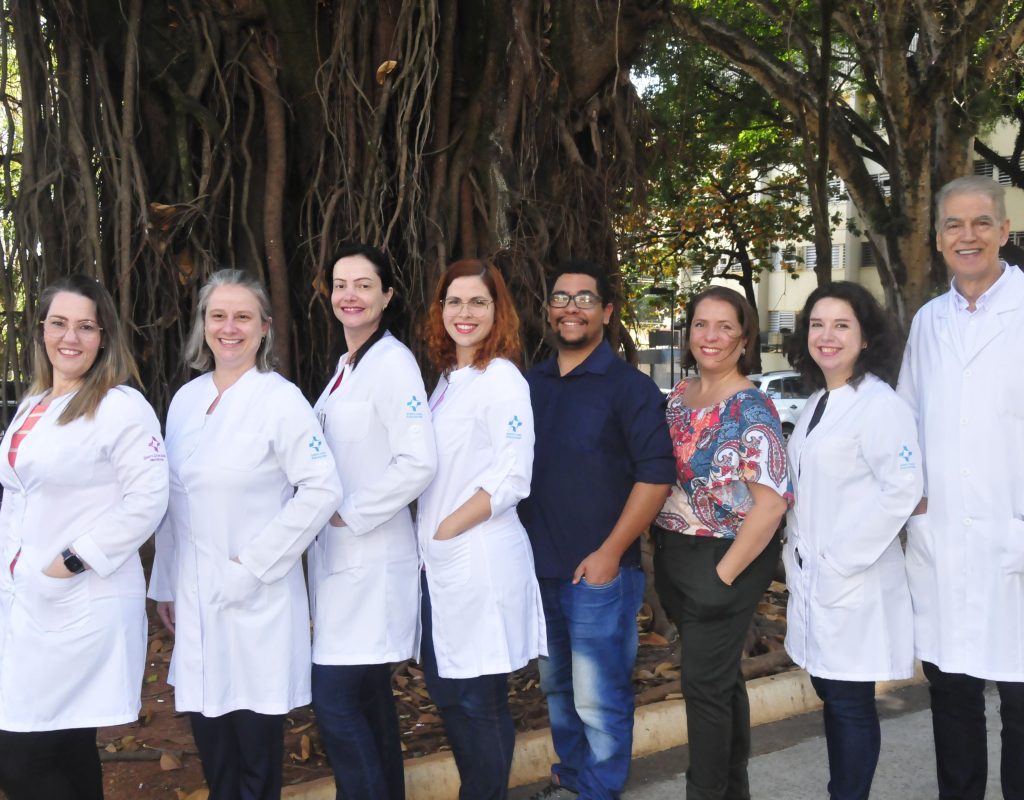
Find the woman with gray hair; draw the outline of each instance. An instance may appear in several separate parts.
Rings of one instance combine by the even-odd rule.
[[[185,356],[192,367],[207,371],[177,391],[168,412],[166,441],[171,477],[171,498],[167,516],[157,534],[157,552],[148,596],[157,601],[160,617],[175,637],[169,680],[175,687],[175,709],[191,714],[192,729],[212,798],[278,798],[281,792],[284,715],[292,708],[310,703],[310,648],[308,603],[300,556],[341,502],[341,490],[334,462],[312,410],[298,388],[273,371],[273,338],[267,293],[257,280],[241,270],[222,270],[213,274],[201,291]]]

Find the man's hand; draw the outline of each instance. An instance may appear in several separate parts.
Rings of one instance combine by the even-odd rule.
[[[176,619],[175,612],[175,606],[173,601],[157,602],[157,613],[165,628],[174,636]]]
[[[595,585],[607,584],[615,578],[618,573],[620,565],[619,557],[607,553],[600,548],[585,558],[579,565],[574,573],[573,584],[578,584],[584,577],[588,584]]]
[[[336,510],[332,515],[329,521],[330,526],[339,528],[347,526],[344,521]]]
[[[452,525],[449,523],[450,517],[448,517],[440,523],[434,535],[433,539],[437,541],[446,541],[454,538],[461,533],[454,529]]]

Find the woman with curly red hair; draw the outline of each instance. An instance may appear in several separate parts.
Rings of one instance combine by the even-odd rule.
[[[528,387],[516,364],[520,353],[519,320],[504,281],[495,266],[473,258],[453,263],[439,281],[428,318],[428,352],[442,376],[430,399],[438,457],[437,474],[418,502],[418,537],[423,565],[421,658],[428,690],[441,713],[461,778],[460,800],[505,799],[516,733],[507,703],[507,675],[547,651],[544,619],[529,540],[516,512],[516,504],[529,493],[533,458],[533,420]]]

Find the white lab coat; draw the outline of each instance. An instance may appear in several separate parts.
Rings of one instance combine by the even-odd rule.
[[[914,318],[901,373],[898,391],[915,412],[923,454],[928,512],[912,517],[908,524],[907,568],[914,608],[916,655],[949,673],[961,673],[992,680],[1024,682],[1024,471],[1021,466],[1024,434],[1024,275],[1014,266],[979,323],[972,350],[966,353],[960,343],[951,292],[927,303]]]
[[[539,655],[546,655],[546,629],[530,543],[514,507],[529,493],[533,458],[534,431],[528,384],[515,366],[505,359],[495,359],[482,371],[468,366],[441,378],[431,397],[438,456],[437,474],[419,500],[417,525],[419,544],[431,598],[433,641],[440,677],[465,678],[512,672]],[[489,493],[492,517],[448,541],[433,540],[439,524],[480,489]]]
[[[795,663],[816,677],[849,681],[903,680],[913,674],[913,617],[899,532],[923,493],[921,459],[912,412],[886,383],[868,373],[856,388],[848,385],[831,392],[823,416],[809,436],[806,431],[822,390],[810,397],[788,443],[790,473],[796,499],[787,516],[787,542],[783,551],[789,594],[785,647]]]
[[[169,680],[175,687],[175,706],[180,711],[196,711],[212,717],[243,708],[265,714],[281,714],[310,701],[310,656],[309,611],[301,558],[303,552],[340,502],[341,492],[333,459],[310,406],[293,384],[274,372],[261,373],[254,367],[223,393],[213,414],[206,414],[218,393],[209,372],[183,386],[172,400],[167,419],[167,446],[171,479],[170,506],[159,531],[149,596],[156,601],[175,601],[176,633]]]
[[[362,358],[354,370],[347,365],[347,355],[338,363],[345,376],[333,395],[330,391],[338,376],[337,369],[315,405],[345,493],[339,512],[347,527],[325,526],[309,550],[310,593],[314,612],[313,662],[331,665],[389,663],[415,656],[419,595],[419,565],[415,531],[408,506],[425,488],[436,471],[436,456],[430,412],[420,370],[408,348],[386,333]]]
[[[167,463],[156,415],[140,393],[123,385],[107,392],[92,419],[82,417],[64,426],[56,422],[74,394],[54,399],[20,446],[14,470],[7,461],[12,437],[41,396],[28,397],[21,405],[0,446],[0,479],[5,489],[0,517],[0,730],[36,731],[107,726],[135,721],[138,715],[147,641],[144,576],[137,550],[158,526],[167,505]],[[41,572],[69,545],[90,567],[71,578],[49,578]],[[10,563],[21,549],[12,577]]]

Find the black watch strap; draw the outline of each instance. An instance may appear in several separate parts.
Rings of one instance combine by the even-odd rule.
[[[62,556],[65,567],[72,573],[77,574],[84,572],[86,568],[81,559],[69,548],[62,551]]]

